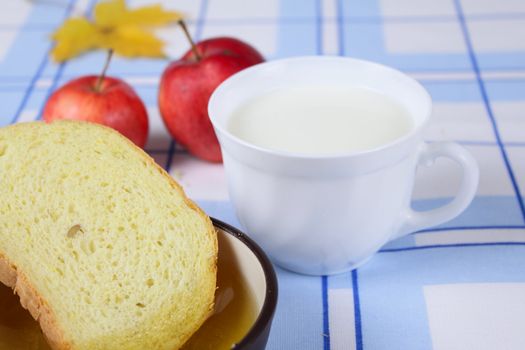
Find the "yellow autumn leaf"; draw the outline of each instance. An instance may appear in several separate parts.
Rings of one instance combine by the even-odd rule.
[[[116,54],[127,57],[139,57],[143,56],[159,58],[165,57],[163,49],[164,44],[161,40],[157,38],[151,33],[139,27],[133,26],[121,26],[116,28],[112,34],[105,37],[104,40],[104,47],[108,49],[113,49]]]
[[[152,33],[152,27],[163,26],[181,19],[182,15],[178,12],[164,10],[160,5],[155,4],[133,9],[127,8],[124,0],[111,0],[101,2],[95,6],[93,21],[83,18],[75,18],[66,20],[60,28],[51,36],[56,43],[51,55],[56,61],[60,62],[70,59],[90,50],[97,49],[113,49],[116,53],[126,57],[166,57],[163,51],[164,43]]]
[[[128,25],[132,25],[148,27],[159,26],[165,25],[182,19],[182,15],[178,12],[174,11],[166,11],[158,4],[149,5],[135,9],[127,9],[124,0],[115,0],[99,3],[94,10],[95,15],[94,17],[96,26],[105,27]]]
[[[95,25],[102,27],[111,27],[115,26],[119,19],[126,11],[126,5],[125,0],[113,0],[111,1],[106,1],[98,3],[94,8],[93,12],[94,14],[94,21]]]
[[[122,24],[134,24],[142,26],[161,26],[181,20],[184,17],[180,13],[173,11],[164,11],[160,5],[152,5],[139,8],[125,13],[119,23]]]
[[[95,27],[85,18],[73,18],[65,21],[60,29],[55,32],[52,37],[56,42],[52,55],[55,60],[59,62],[63,61],[97,47],[97,45],[100,39],[99,34]]]

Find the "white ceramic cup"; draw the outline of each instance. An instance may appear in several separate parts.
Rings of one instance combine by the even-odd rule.
[[[475,195],[479,178],[477,163],[467,150],[455,143],[425,143],[422,139],[422,131],[431,114],[431,97],[419,83],[397,70],[371,62],[341,57],[318,56],[277,60],[253,66],[230,77],[215,90],[209,102],[209,115],[221,145],[230,196],[241,224],[245,230],[271,257],[278,265],[296,272],[315,275],[339,273],[353,269],[368,259],[388,241],[418,230],[443,223],[457,216],[467,207]],[[412,117],[415,127],[407,134],[395,141],[374,149],[331,156],[309,156],[266,149],[243,141],[228,131],[227,124],[234,110],[248,100],[278,88],[303,86],[311,84],[360,86],[377,90],[393,98],[404,106]],[[433,210],[418,212],[411,209],[411,197],[417,164],[430,165],[438,157],[449,158],[461,165],[463,172],[462,181],[456,197],[447,205]]]

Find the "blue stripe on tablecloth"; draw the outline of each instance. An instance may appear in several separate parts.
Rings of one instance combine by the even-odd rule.
[[[512,229],[525,229],[525,225],[493,225],[491,226],[475,226],[443,227],[438,227],[419,230],[417,233],[436,232],[446,231],[467,230],[489,230]]]
[[[463,13],[462,5],[459,0],[454,0],[454,4],[468,51],[473,70],[474,70],[485,107],[491,122],[496,139],[500,148],[501,153],[515,192],[516,198],[519,204],[522,214],[523,219],[525,220],[525,205],[522,198],[519,187],[505,149],[501,141],[501,138],[497,123],[494,116],[491,104],[488,97],[483,79],[482,79],[480,70],[474,49],[470,37]]]
[[[338,46],[338,55],[340,56],[344,56],[344,45],[345,39],[344,28],[343,7],[343,0],[336,0],[336,18],[337,24]]]
[[[404,15],[391,15],[385,16],[376,14],[374,15],[361,15],[361,16],[352,14],[345,16],[345,22],[356,23],[381,23],[390,22],[413,23],[426,23],[430,22],[437,23],[447,23],[452,22],[456,23],[457,17],[453,15],[412,15],[408,16]],[[525,19],[525,13],[516,12],[518,13],[506,13],[484,14],[475,14],[467,15],[464,17],[470,21],[490,21],[513,20],[520,20]],[[373,1],[368,2],[373,5]]]
[[[488,96],[489,96],[492,101],[496,100],[499,101],[519,101],[523,102],[525,99],[525,79],[484,79]]]
[[[397,248],[386,248],[382,249],[377,253],[384,253],[399,252],[417,250],[435,249],[442,248],[448,248],[471,247],[494,246],[525,246],[525,242],[488,242],[484,243],[463,243],[445,244],[441,244],[427,245],[407,247]]]
[[[470,102],[482,102],[482,98],[476,80],[468,80],[464,81],[460,84],[454,81],[438,81],[440,82],[422,80],[421,83],[427,90],[430,94],[434,102],[463,102],[461,103]]]
[[[323,24],[324,20],[322,8],[322,0],[316,0],[316,50],[318,55],[322,55],[323,53]]]
[[[365,1],[357,0],[350,0],[342,1],[344,0],[339,0],[341,3],[341,10],[344,15],[344,18],[353,18],[364,17],[377,18],[382,19],[380,5],[378,0],[369,0]]]
[[[164,169],[168,172],[169,172],[173,159],[173,157],[175,153],[175,147],[176,145],[174,140],[173,139],[170,141],[169,148],[167,151],[167,157],[165,165],[164,164]]]
[[[352,287],[353,291],[354,305],[354,316],[355,328],[356,346],[356,350],[362,350],[363,348],[362,328],[361,321],[361,310],[359,292],[358,274],[358,270],[353,270],[351,273]]]
[[[454,141],[456,142],[464,145],[483,146],[493,146],[498,147],[499,145],[495,142],[485,141],[487,142],[481,141],[460,140],[458,141]],[[525,142],[508,142],[502,141],[502,144],[509,147],[525,147]]]
[[[525,69],[525,52],[494,53],[486,52],[481,53],[477,53],[478,63],[480,68],[486,71],[489,70],[497,70],[502,71],[507,70],[521,70]]]
[[[323,315],[323,333],[324,341],[323,345],[325,350],[330,350],[330,337],[329,318],[330,312],[329,314],[328,295],[328,280],[327,276],[321,276],[322,288],[322,293]]]
[[[317,4],[317,0],[279,0],[279,23],[282,19],[293,18],[301,18],[310,19],[309,23],[316,19]],[[313,38],[313,36],[310,37]]]
[[[196,30],[195,28],[194,39],[195,41],[199,41],[202,37],[203,29],[206,22],[206,18],[208,10],[208,4],[209,6],[208,0],[201,0],[201,2],[199,12],[197,19]]]

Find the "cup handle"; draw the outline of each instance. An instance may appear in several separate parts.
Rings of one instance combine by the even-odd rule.
[[[395,239],[424,228],[435,226],[450,220],[458,215],[465,210],[475,196],[479,180],[479,169],[476,161],[472,155],[463,147],[456,143],[448,142],[423,144],[420,151],[418,165],[431,166],[437,158],[442,157],[450,158],[462,167],[462,181],[458,192],[454,199],[448,204],[435,209],[421,212],[415,211],[409,206],[402,214],[402,224],[400,230],[390,239]]]

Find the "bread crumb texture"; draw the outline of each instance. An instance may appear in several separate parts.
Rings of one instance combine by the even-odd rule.
[[[83,122],[64,121],[47,124],[39,122],[17,124],[0,129],[0,264],[0,281],[13,287],[21,297],[21,302],[38,320],[54,349],[178,349],[204,321],[212,311],[216,280],[217,239],[210,219],[186,197],[178,184],[146,154],[116,132],[104,127]]]

